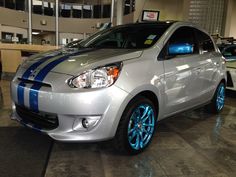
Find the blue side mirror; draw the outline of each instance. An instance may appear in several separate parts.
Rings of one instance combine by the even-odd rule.
[[[192,54],[193,52],[193,45],[186,43],[176,43],[178,44],[173,44],[169,45],[168,51],[169,55],[177,55]]]

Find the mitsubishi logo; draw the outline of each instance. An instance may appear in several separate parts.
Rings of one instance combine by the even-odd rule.
[[[31,70],[31,73],[29,77],[33,77],[33,79],[36,75],[38,71],[39,70]]]

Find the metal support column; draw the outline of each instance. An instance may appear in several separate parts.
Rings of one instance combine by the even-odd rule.
[[[123,0],[117,0],[116,7],[117,11],[116,11],[117,25],[122,25],[123,23],[123,16],[124,2]]]
[[[32,44],[32,0],[28,0],[28,43],[31,44]]]
[[[55,8],[56,11],[55,16],[55,24],[56,38],[56,46],[60,45],[59,44],[59,0],[55,0],[56,3],[55,4],[56,7]]]
[[[113,27],[114,12],[115,2],[115,0],[112,0],[111,9],[111,16],[110,14],[111,18],[110,16],[110,22]]]

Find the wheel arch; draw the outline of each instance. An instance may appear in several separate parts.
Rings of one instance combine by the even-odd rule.
[[[145,90],[143,91],[142,91],[135,95],[132,99],[133,99],[140,96],[143,97],[144,97],[150,100],[154,105],[158,115],[159,109],[159,101],[157,96],[153,91],[149,90]]]

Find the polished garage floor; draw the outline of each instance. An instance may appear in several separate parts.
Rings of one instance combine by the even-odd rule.
[[[84,144],[75,143],[71,144],[56,142],[46,136],[20,126],[9,118],[10,112],[10,105],[9,82],[5,81],[1,81],[0,94],[0,177],[38,177],[42,176],[53,177],[114,177],[170,177],[236,177],[236,93],[230,92],[227,95],[226,107],[220,115],[214,115],[206,114],[202,109],[184,113],[160,122],[152,144],[144,153],[136,156],[126,156],[119,154],[112,149],[112,142]]]

